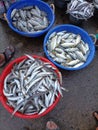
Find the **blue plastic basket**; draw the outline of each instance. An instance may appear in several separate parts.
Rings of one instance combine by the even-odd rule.
[[[9,27],[14,31],[19,34],[24,36],[31,37],[36,37],[40,36],[45,33],[51,28],[54,23],[55,17],[54,13],[51,7],[46,3],[40,0],[24,0],[16,2],[10,6],[7,12],[7,18]],[[12,25],[11,13],[13,9],[16,9],[14,8],[18,9],[22,8],[26,6],[35,6],[35,5],[39,7],[39,9],[47,13],[47,17],[50,23],[48,27],[45,29],[39,32],[31,33],[24,32],[20,31]]]
[[[65,24],[63,25],[59,25],[50,30],[47,34],[44,39],[44,41],[43,45],[44,51],[48,59],[58,67],[65,70],[79,70],[84,68],[90,64],[94,57],[95,51],[95,47],[93,42],[91,38],[87,32],[81,28],[74,25],[69,24]],[[50,35],[54,32],[59,32],[63,31],[66,30],[68,32],[72,32],[72,33],[81,35],[82,40],[86,43],[88,43],[90,49],[90,53],[85,63],[82,65],[76,68],[69,68],[61,65],[53,60],[49,55],[47,51],[47,45],[46,47],[47,41]]]

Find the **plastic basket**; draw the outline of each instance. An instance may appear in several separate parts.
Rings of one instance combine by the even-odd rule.
[[[6,102],[7,100],[3,93],[4,81],[5,77],[10,73],[12,68],[15,63],[18,63],[27,58],[26,56],[21,56],[23,57],[20,57],[10,62],[8,66],[6,66],[6,67],[2,73],[0,77],[0,82],[1,80],[0,85],[0,100],[3,105],[7,110],[8,112],[13,113],[13,111],[14,109],[8,105],[7,104]],[[52,105],[45,110],[47,111],[45,111],[39,115],[38,114],[26,115],[19,112],[16,112],[14,116],[20,117],[21,118],[28,119],[32,118],[32,119],[41,117],[47,114],[53,109],[54,109],[55,105],[56,106],[60,99],[61,95],[59,94],[58,93],[58,97],[57,97]],[[55,69],[55,71],[57,74],[59,81],[60,79],[60,72],[59,71],[53,63],[52,63],[47,59],[46,58],[34,55],[34,56],[32,57],[37,58],[43,61],[43,62],[47,62],[51,64]]]
[[[40,36],[48,31],[52,26],[54,22],[55,18],[54,12],[53,11],[51,7],[46,3],[42,1],[38,0],[24,0],[16,2],[10,6],[7,12],[7,19],[9,27],[14,31],[19,34],[24,36],[31,37],[36,37]],[[39,7],[39,9],[47,13],[47,17],[50,23],[48,27],[43,30],[39,31],[41,32],[29,33],[20,31],[12,25],[11,13],[13,9],[16,9],[14,8],[18,9],[22,8],[26,6],[35,6],[35,5]]]
[[[90,64],[94,57],[95,51],[95,47],[93,42],[91,38],[87,32],[81,28],[74,25],[69,24],[65,24],[63,25],[59,25],[50,30],[47,34],[44,39],[43,48],[46,55],[49,60],[58,67],[65,70],[79,70],[84,68]],[[71,68],[65,67],[56,62],[50,57],[48,53],[46,43],[47,45],[47,41],[49,37],[53,32],[58,32],[63,31],[66,30],[67,32],[71,32],[75,34],[79,34],[84,42],[87,43],[88,43],[90,49],[90,53],[85,63],[82,65],[76,68]]]

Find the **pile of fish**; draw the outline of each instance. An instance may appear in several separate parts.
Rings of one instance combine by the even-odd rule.
[[[78,19],[86,19],[84,20],[88,19],[94,15],[94,5],[93,4],[88,2],[84,0],[71,0],[71,1],[67,6],[67,13],[71,14],[73,16]]]
[[[41,31],[46,28],[47,28],[49,24],[49,20],[48,20],[46,12],[40,10],[38,6],[26,6],[28,7],[24,7],[20,9],[13,9],[11,13],[11,17],[13,26],[19,30],[25,32],[29,33],[33,33]]]
[[[98,0],[93,0],[94,7],[97,9],[98,9]]]
[[[84,43],[84,41],[82,40],[80,35],[78,34],[71,33],[66,31],[63,31],[59,32],[53,32],[49,37],[46,44],[48,54],[49,54],[51,58],[59,64],[66,67],[71,68],[76,68],[84,64],[86,61],[90,52],[90,50],[88,44],[89,43]]]
[[[14,110],[12,114],[13,116],[17,111],[22,113],[26,115],[39,114],[39,115],[48,109],[55,101],[59,94],[63,95],[62,94],[62,89],[64,89],[65,88],[61,87],[62,81],[62,76],[58,77],[58,76],[55,70],[57,70],[48,62],[44,62],[41,60],[37,58],[33,58],[33,57],[29,55],[25,55],[28,57],[19,63],[16,63],[13,67],[11,71],[6,77],[4,81],[4,87],[3,92],[7,99],[7,104],[15,109]],[[58,72],[59,74],[61,73],[59,72]]]

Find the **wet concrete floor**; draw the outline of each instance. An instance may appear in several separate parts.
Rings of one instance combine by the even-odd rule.
[[[2,104],[0,104],[0,130],[24,130],[22,129],[28,127],[32,130],[44,130],[45,128],[46,121],[51,118],[57,122],[61,129],[62,130],[94,130],[96,125],[96,123],[92,115],[93,111],[98,110],[98,51],[96,50],[94,59],[90,65],[83,69],[78,71],[72,71],[60,70],[62,74],[63,78],[63,87],[67,88],[70,92],[63,92],[63,97],[54,109],[46,115],[45,116],[38,119],[31,119],[29,120],[25,119],[21,119],[17,117],[15,117],[11,118],[11,114],[4,108]],[[21,36],[12,31],[8,26],[6,22],[4,22],[0,21],[0,49],[1,53],[7,46],[11,44],[12,45],[16,48],[15,54],[11,61],[25,54],[30,54],[44,56],[43,45],[44,35],[39,38],[29,38]],[[83,22],[84,23],[80,26],[83,28],[89,33],[96,33],[98,28],[98,20],[95,16],[87,21]],[[56,19],[54,25],[55,26],[58,24],[63,24],[70,23],[67,15],[65,15],[65,12],[60,10],[56,9]],[[3,70],[7,65],[2,68],[0,68],[1,75]]]

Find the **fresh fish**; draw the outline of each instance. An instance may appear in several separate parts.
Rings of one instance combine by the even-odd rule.
[[[66,64],[70,66],[73,66],[80,62],[80,60],[76,59],[77,60],[73,60],[67,63]]]
[[[86,20],[93,16],[94,14],[94,5],[91,3],[84,0],[70,0],[72,1],[68,3],[67,8],[67,13],[68,13],[79,19],[83,19]]]
[[[90,51],[89,44],[84,42],[79,34],[75,34],[70,32],[68,32],[65,30],[66,31],[57,32],[53,32],[49,37],[46,44],[47,50],[47,51],[49,55],[53,60],[59,64],[63,65],[64,66],[72,68],[74,67],[78,67],[86,62],[87,59],[89,55]],[[63,40],[62,38],[63,36]],[[59,41],[58,39],[59,37]]]
[[[65,48],[69,47],[73,47],[77,45],[78,44],[72,43],[62,43],[61,46]]]
[[[48,27],[50,22],[49,21],[47,17],[47,15],[44,11],[40,10],[41,9],[37,6],[26,6],[28,7],[24,7],[20,9],[13,9],[11,13],[11,17],[13,26],[19,30],[25,32],[29,33],[33,33],[38,32]]]
[[[17,112],[19,112],[26,115],[39,114],[43,113],[49,106],[53,104],[56,98],[60,93],[62,96],[62,91],[61,87],[62,83],[62,77],[60,72],[58,72],[59,76],[59,79],[55,70],[57,69],[53,67],[52,66],[50,63],[46,62],[45,63],[38,58],[38,60],[36,57],[36,59],[31,56],[27,54],[26,55],[26,59],[25,59],[19,63],[16,63],[13,67],[11,71],[6,77],[4,81],[4,86],[3,93],[5,96],[7,100],[7,104],[12,107],[13,107],[14,111],[13,110],[12,116]]]

